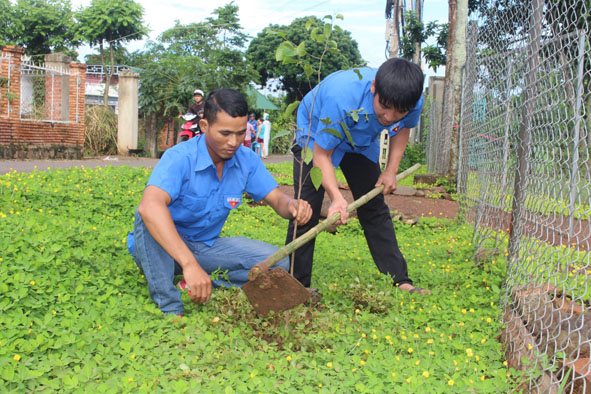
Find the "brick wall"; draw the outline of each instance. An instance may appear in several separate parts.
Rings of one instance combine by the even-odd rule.
[[[28,120],[20,120],[20,71],[22,48],[8,46],[1,49],[4,56],[11,56],[10,89],[11,93],[10,110],[8,117],[0,117],[0,159],[54,158],[73,159],[81,158],[83,154],[84,132],[84,96],[86,65],[73,62],[69,63],[70,76],[60,77],[60,87],[69,85],[69,93],[66,98],[60,93],[46,96],[46,103],[54,99],[54,110],[59,107],[60,117],[65,123],[44,122]],[[0,114],[5,114],[7,110],[7,99],[3,88],[0,104]],[[8,62],[3,60],[0,74],[3,78],[8,78]],[[67,112],[62,109],[65,104],[69,107]]]

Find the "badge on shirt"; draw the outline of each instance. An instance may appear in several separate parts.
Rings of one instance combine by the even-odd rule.
[[[392,129],[393,134],[394,133],[397,133],[399,129],[399,125],[398,125],[396,126]]]
[[[234,197],[227,197],[227,199],[226,199],[228,203],[232,208],[232,209],[236,208],[236,207],[240,202],[240,198]]]

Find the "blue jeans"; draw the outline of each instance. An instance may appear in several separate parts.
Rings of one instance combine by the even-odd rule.
[[[163,313],[183,314],[183,306],[179,289],[174,285],[174,275],[182,275],[182,270],[178,263],[154,240],[145,225],[140,215],[136,211],[134,227],[134,231],[128,238],[128,244],[136,263],[145,276],[148,283],[149,291],[151,297]],[[201,242],[194,242],[184,239],[184,241],[194,255],[200,266],[209,274],[217,270],[228,273],[219,275],[219,279],[213,280],[213,287],[220,287],[241,286],[248,281],[248,273],[251,267],[257,263],[262,261],[280,248],[261,241],[253,240],[243,237],[219,237],[211,247]],[[290,265],[287,257],[278,262],[275,266],[288,270]],[[227,275],[227,280],[221,277]]]

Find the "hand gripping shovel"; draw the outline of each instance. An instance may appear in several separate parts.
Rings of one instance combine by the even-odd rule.
[[[320,233],[340,219],[340,213],[335,213],[321,222],[293,241],[278,250],[263,261],[253,266],[249,272],[249,281],[241,286],[253,307],[257,315],[264,316],[268,315],[271,310],[277,313],[290,309],[307,301],[310,297],[308,290],[295,278],[281,268],[277,268],[271,271],[269,269],[282,259],[315,237]],[[384,185],[375,188],[348,205],[347,212],[349,213],[368,202],[383,191]],[[395,176],[398,182],[420,168],[420,163]]]

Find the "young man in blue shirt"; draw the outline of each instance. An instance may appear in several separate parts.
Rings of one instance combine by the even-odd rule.
[[[301,235],[318,223],[325,190],[331,201],[327,216],[337,212],[341,213],[340,225],[346,223],[348,215],[346,211],[347,203],[338,188],[334,167],[340,166],[346,178],[355,200],[376,186],[384,185],[383,195],[391,193],[397,187],[396,180],[399,164],[407,144],[410,129],[418,124],[423,102],[422,95],[424,76],[419,66],[403,59],[390,59],[381,65],[379,69],[362,68],[336,72],[330,75],[306,95],[299,106],[297,117],[296,143],[294,147],[294,192],[297,197],[299,190],[300,168],[303,173],[301,189],[301,198],[309,202],[313,210],[312,218],[305,226],[298,226],[297,235]],[[389,274],[400,289],[424,294],[430,291],[413,286],[408,274],[406,262],[398,246],[388,206],[382,194],[356,210],[371,253],[380,272]],[[306,287],[310,287],[314,249],[314,239],[295,252],[294,275]],[[380,152],[378,137],[385,128],[389,134],[389,155],[386,169],[382,172],[378,162]],[[314,165],[322,170],[322,185],[317,191],[308,175]],[[301,150],[306,147],[313,150],[313,161],[300,167]],[[293,241],[294,221],[290,221],[286,242]]]
[[[263,199],[281,216],[305,224],[310,218],[312,213],[308,202],[294,200],[280,191],[278,185],[259,159],[253,152],[242,145],[246,131],[248,105],[243,95],[236,90],[224,89],[211,92],[204,105],[204,118],[199,122],[204,134],[167,150],[155,168],[148,182],[135,215],[134,231],[128,238],[128,246],[138,266],[145,273],[151,297],[164,313],[184,314],[180,293],[173,283],[174,276],[183,274],[192,302],[205,303],[210,299],[212,288],[211,273],[219,269],[227,272],[230,283],[220,280],[213,281],[216,286],[242,285],[247,281],[250,268],[276,251],[278,247],[242,237],[218,237],[230,212],[242,203],[242,196],[245,191],[256,201]],[[277,265],[287,270],[290,265],[286,257]]]

